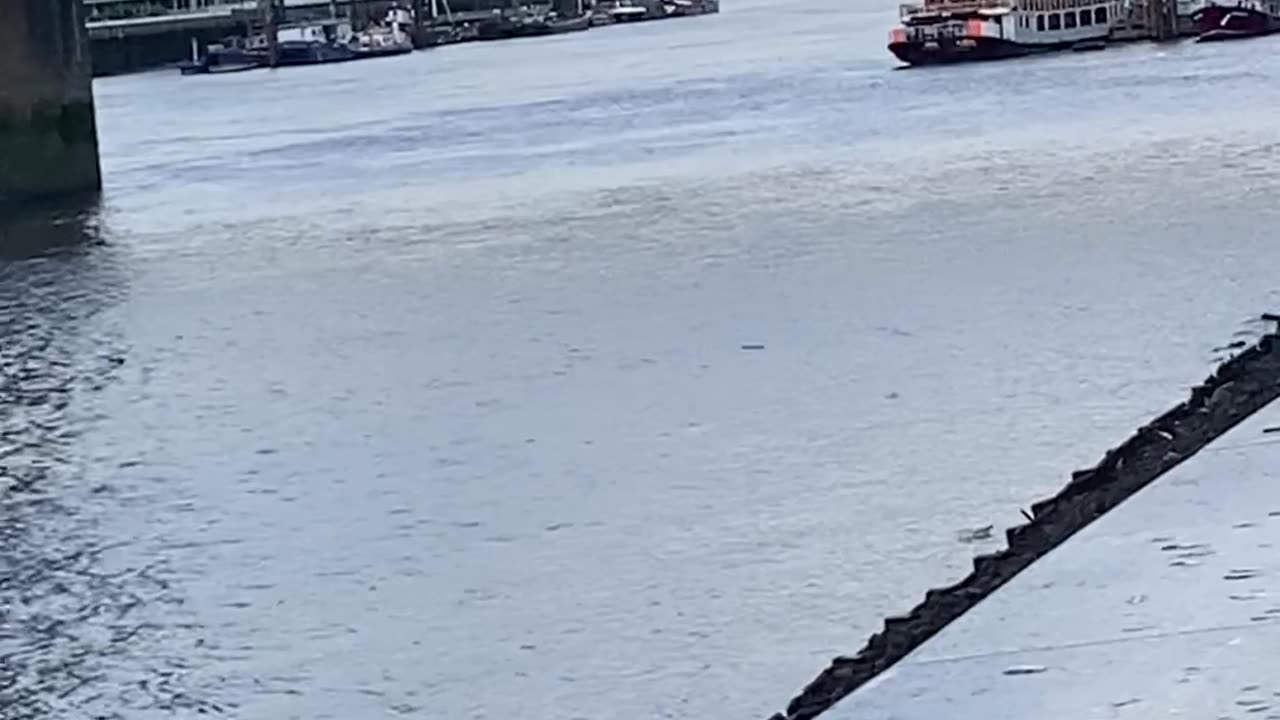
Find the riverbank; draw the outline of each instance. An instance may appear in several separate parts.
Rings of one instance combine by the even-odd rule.
[[[433,14],[423,22],[418,35],[418,50],[471,42],[516,39],[555,34],[578,33],[609,26],[651,22],[719,13],[719,0],[613,0],[586,5],[577,2],[558,10],[555,4],[542,3],[495,11],[478,2],[464,5],[465,9],[443,15]],[[104,77],[169,67],[192,59],[193,53],[231,37],[245,37],[261,30],[259,11],[229,7],[146,16],[91,20],[88,24],[95,76]],[[361,28],[374,23],[387,3],[365,2],[358,11],[347,7],[345,17]],[[292,21],[334,17],[337,11],[326,4],[310,10],[289,5],[285,20]]]
[[[883,631],[873,635],[856,655],[839,657],[771,720],[811,720],[894,665],[1050,551],[1280,396],[1280,337],[1274,330],[1221,365],[1212,375],[1193,389],[1189,398],[1138,430],[1130,439],[1108,453],[1097,466],[1072,473],[1072,479],[1056,496],[1031,504],[1027,523],[1006,530],[1007,549],[975,558],[973,572],[957,584],[928,591],[924,601],[905,615],[885,619]]]

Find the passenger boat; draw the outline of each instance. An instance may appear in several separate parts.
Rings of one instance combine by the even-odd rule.
[[[904,5],[900,7],[901,25],[891,31],[888,49],[903,62],[916,65],[995,60],[1068,49],[1107,41],[1119,13],[1120,1],[1078,0],[925,0],[921,5]]]
[[[1210,4],[1199,9],[1192,15],[1198,33],[1197,42],[1212,42],[1248,38],[1280,33],[1280,0],[1244,0],[1233,6]]]

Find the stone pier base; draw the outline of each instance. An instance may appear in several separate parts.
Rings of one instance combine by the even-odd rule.
[[[91,62],[84,26],[81,0],[0,0],[0,203],[20,202],[26,199],[97,191],[101,184],[91,79]]]

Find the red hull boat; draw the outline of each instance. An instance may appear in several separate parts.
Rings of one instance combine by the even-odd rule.
[[[1201,7],[1192,17],[1198,33],[1197,42],[1213,42],[1264,36],[1280,32],[1280,0],[1266,0],[1259,2],[1250,0],[1233,6],[1212,4]]]

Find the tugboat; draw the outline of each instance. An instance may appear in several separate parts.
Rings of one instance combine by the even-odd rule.
[[[277,66],[283,67],[344,62],[357,59],[359,55],[355,49],[355,38],[350,21],[334,19],[319,21],[298,23],[282,26],[277,30]]]
[[[413,15],[411,11],[394,5],[387,12],[382,24],[373,26],[356,35],[353,41],[357,55],[365,57],[374,57],[405,54],[414,51],[412,34],[413,24]]]
[[[1280,0],[1244,0],[1234,6],[1210,4],[1199,9],[1192,16],[1198,32],[1197,42],[1213,42],[1248,38],[1280,33]]]
[[[1119,12],[1119,2],[1092,0],[924,0],[923,5],[904,5],[900,7],[901,25],[891,31],[888,48],[899,60],[910,65],[923,65],[1004,59],[1106,43]]]

